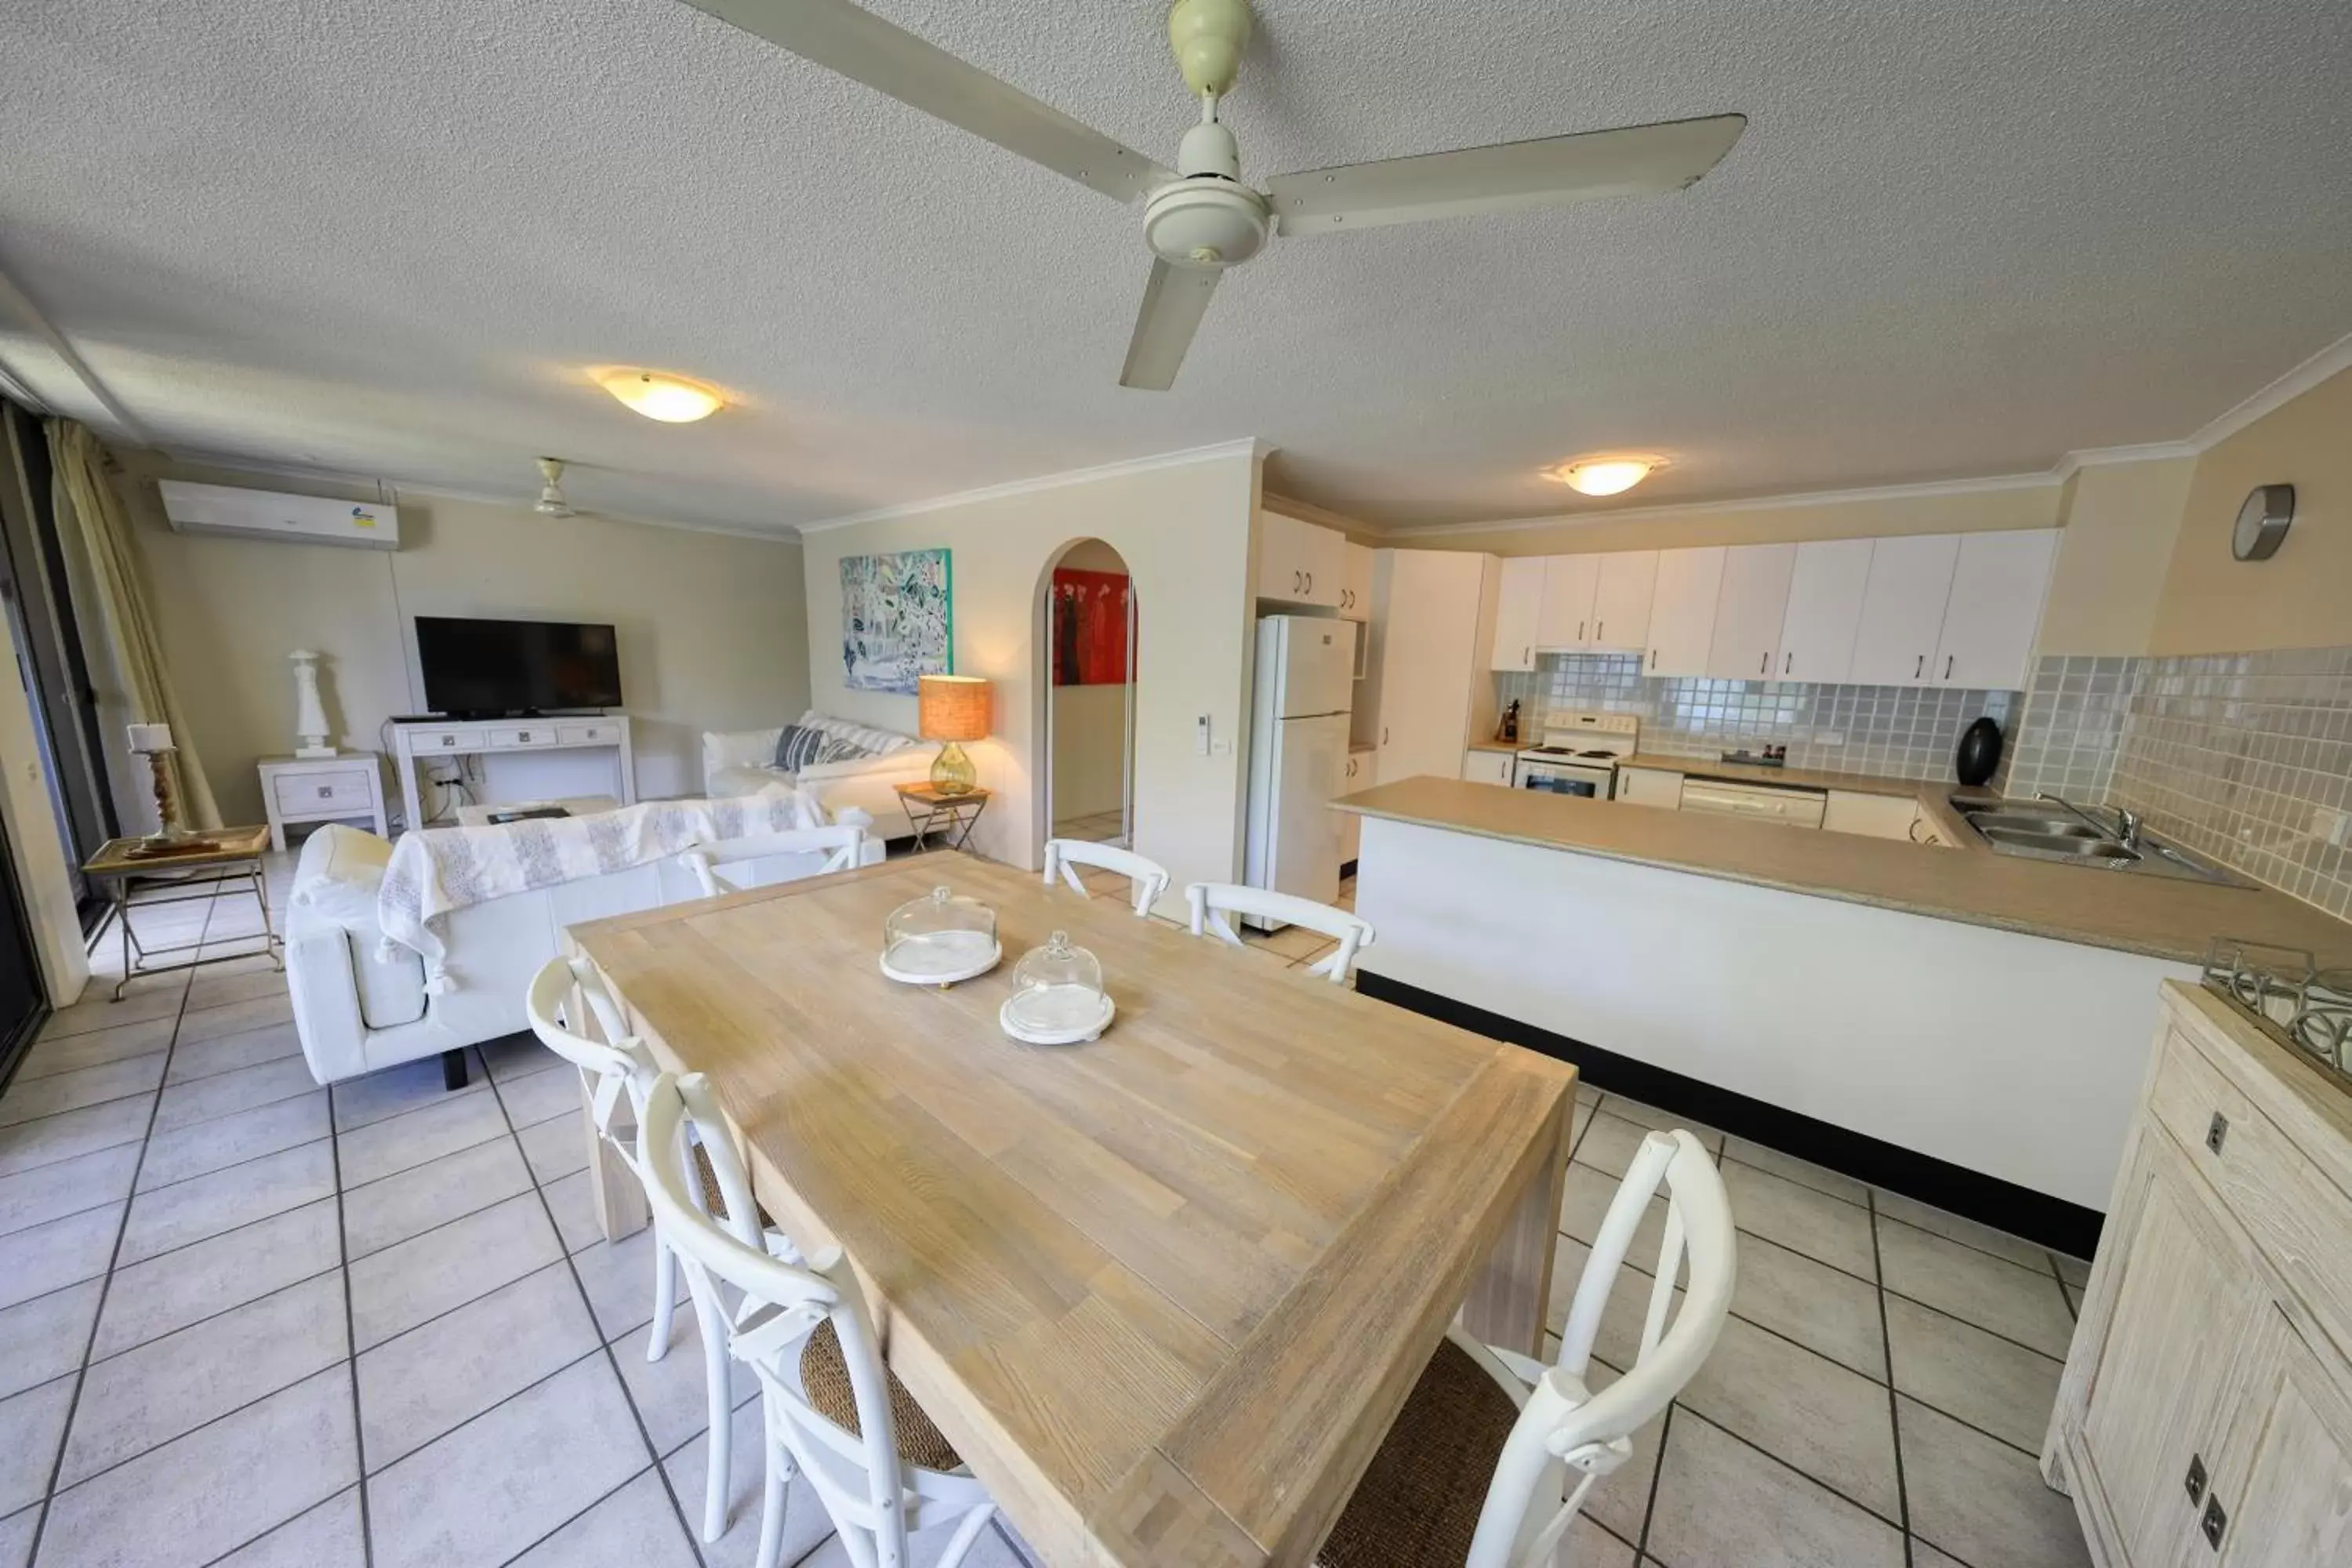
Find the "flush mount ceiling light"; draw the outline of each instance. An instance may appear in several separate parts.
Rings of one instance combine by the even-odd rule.
[[[1615,454],[1576,458],[1544,470],[1544,476],[1584,494],[1598,497],[1619,494],[1637,485],[1651,473],[1665,466],[1664,458],[1653,456]]]
[[[722,406],[725,400],[717,390],[687,378],[657,372],[624,368],[597,373],[595,378],[601,386],[624,405],[648,418],[669,423],[690,423],[706,417]]]

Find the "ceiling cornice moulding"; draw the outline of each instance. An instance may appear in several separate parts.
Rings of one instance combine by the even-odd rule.
[[[799,532],[805,535],[929,513],[955,507],[1041,492],[1074,485],[1242,457],[1260,462],[1272,448],[1255,437],[1202,447],[1030,478],[800,525]]]
[[[2062,482],[2054,470],[1960,479],[1699,501],[1612,508],[1590,511],[1472,522],[1433,524],[1387,530],[1384,538],[1421,537],[1476,532],[1498,532],[1612,523],[1628,520],[1657,521],[1738,512],[2053,488]]]
[[[2238,433],[2260,418],[2340,373],[2352,368],[2352,334],[2346,335],[2214,418],[2189,437],[2187,444],[2200,452]]]

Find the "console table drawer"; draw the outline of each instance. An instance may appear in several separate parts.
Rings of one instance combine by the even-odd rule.
[[[493,727],[488,732],[488,746],[492,749],[514,749],[556,745],[557,742],[557,727],[551,723],[532,723],[520,726]]]
[[[476,751],[483,746],[485,731],[478,727],[453,726],[446,728],[426,728],[410,731],[409,749],[414,755],[435,755]]]
[[[332,773],[314,773],[276,777],[271,784],[280,815],[289,816],[335,811],[347,814],[373,811],[374,796],[368,773],[357,769]]]
[[[603,746],[618,745],[620,737],[620,725],[610,721],[568,721],[560,723],[555,727],[559,744],[569,746]]]

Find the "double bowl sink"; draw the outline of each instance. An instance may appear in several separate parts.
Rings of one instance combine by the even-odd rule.
[[[2119,824],[2114,832],[2095,825],[2062,805],[2045,801],[1955,797],[1950,803],[1955,812],[1997,853],[2107,870],[2242,887],[2255,884],[2141,829],[2126,841]]]

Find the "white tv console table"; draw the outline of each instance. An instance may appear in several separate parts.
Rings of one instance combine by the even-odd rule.
[[[624,714],[475,721],[396,721],[393,723],[394,763],[404,805],[404,823],[413,829],[425,824],[418,774],[419,761],[499,754],[600,751],[613,754],[615,793],[624,805],[637,803],[629,721]]]

